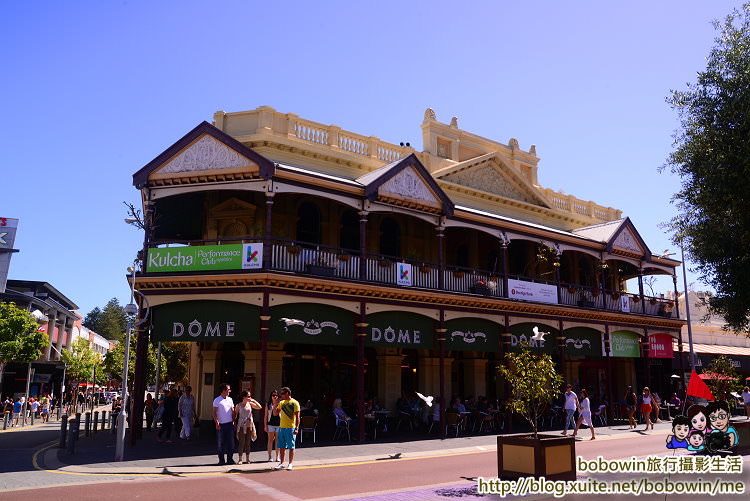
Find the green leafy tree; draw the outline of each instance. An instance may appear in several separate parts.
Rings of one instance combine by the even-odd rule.
[[[84,319],[82,323],[84,326],[93,331],[99,333],[99,330],[102,312],[99,307],[96,307],[88,313]]]
[[[27,363],[38,359],[41,355],[42,351],[49,343],[49,339],[46,333],[39,331],[37,322],[26,309],[21,309],[10,303],[0,303],[0,362],[8,362],[13,361]]]
[[[103,369],[104,373],[113,379],[121,383],[124,365],[124,350],[125,342],[115,344],[114,348],[107,352],[104,358]],[[146,365],[146,381],[153,381],[155,377],[156,361],[156,351],[154,347],[149,344],[148,353],[148,359]],[[129,360],[128,381],[129,388],[131,388],[135,377],[136,336],[131,336],[131,344]]]
[[[110,340],[124,341],[127,326],[128,316],[119,302],[118,298],[113,298],[108,301],[103,310],[98,307],[96,307],[87,314],[83,322],[83,325],[106,338]]]
[[[698,73],[696,82],[687,84],[687,90],[673,91],[667,101],[679,113],[680,127],[675,135],[674,150],[668,158],[666,167],[683,178],[681,188],[673,197],[679,214],[665,225],[674,233],[673,241],[677,244],[682,242],[691,260],[695,263],[703,281],[712,285],[717,293],[708,301],[712,312],[722,316],[728,328],[748,333],[750,326],[750,207],[746,196],[750,191],[750,75],[750,4],[746,3],[740,10],[736,10],[722,22],[713,23],[719,34],[708,56],[706,69]]]
[[[723,355],[719,355],[711,361],[707,368],[704,369],[703,374],[712,377],[706,380],[706,383],[716,400],[725,400],[728,402],[733,402],[736,400],[729,394],[732,392],[738,392],[743,388],[739,380],[739,375],[734,368],[729,358]]]
[[[166,342],[162,344],[162,356],[164,371],[162,375],[163,380],[178,383],[187,383],[190,352],[190,343],[182,342]]]
[[[72,351],[63,351],[62,358],[66,365],[66,373],[68,378],[72,380],[87,381],[92,379],[94,367],[101,365],[101,360],[99,356],[91,347],[88,339],[80,337],[75,340]]]
[[[508,366],[501,366],[499,370],[511,387],[512,394],[506,402],[506,407],[512,412],[518,413],[528,421],[531,427],[534,438],[538,438],[537,422],[546,408],[557,395],[564,379],[557,372],[551,358],[548,354],[532,352],[528,345],[524,345],[519,353],[508,352],[505,356]]]

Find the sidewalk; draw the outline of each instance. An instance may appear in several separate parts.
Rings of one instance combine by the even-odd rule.
[[[10,426],[10,422],[6,429],[2,429],[3,425],[2,418],[0,418],[0,433],[7,433],[9,432],[27,430],[37,428],[45,424],[41,417],[34,417],[34,422],[32,425],[30,417],[26,419],[26,424],[21,424],[21,420],[19,420],[19,424],[15,426]],[[107,411],[108,417],[111,408],[111,404],[97,406],[92,413],[92,421],[93,419],[93,412],[99,412],[101,417],[102,411]],[[57,418],[57,411],[51,413],[46,424],[59,423],[61,422]],[[85,412],[83,412],[81,416],[85,416]]]
[[[77,474],[140,475],[206,475],[240,471],[259,471],[268,469],[277,463],[268,461],[263,442],[254,443],[251,455],[251,464],[218,466],[215,442],[213,436],[187,441],[178,439],[174,444],[158,443],[155,438],[156,432],[144,432],[144,438],[133,447],[126,445],[125,453],[126,461],[114,462],[115,448],[115,436],[109,429],[90,438],[82,438],[78,441],[75,454],[71,455],[55,446],[48,446],[39,456],[39,462],[47,469]],[[496,450],[496,434],[486,434],[443,439],[427,438],[421,440],[385,441],[359,443],[342,441],[313,444],[310,436],[305,436],[306,442],[297,448],[295,466],[312,466],[323,467],[327,465],[385,460],[472,453]],[[597,441],[618,440],[646,433],[628,430],[627,425],[616,425],[611,427],[600,427],[596,429]],[[655,431],[649,431],[648,435],[665,437],[671,430],[671,422],[655,424]],[[589,437],[589,430],[581,430],[578,437],[587,441]],[[560,429],[542,433],[559,435]]]

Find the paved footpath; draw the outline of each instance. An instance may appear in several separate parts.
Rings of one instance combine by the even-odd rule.
[[[25,489],[46,487],[43,495],[55,499],[158,499],[162,501],[221,497],[247,493],[288,501],[299,499],[368,499],[372,501],[398,501],[407,499],[494,498],[499,496],[476,496],[476,476],[496,476],[496,436],[490,435],[404,442],[304,446],[298,449],[294,472],[271,472],[264,451],[253,452],[254,461],[251,465],[215,466],[216,456],[212,454],[213,444],[206,440],[157,445],[151,433],[133,449],[128,449],[128,461],[114,463],[114,438],[108,431],[92,439],[81,439],[77,453],[72,457],[39,439],[37,448],[27,447],[16,456],[15,471],[0,470],[0,495],[0,500],[26,498]],[[652,432],[632,432],[621,426],[598,429],[596,441],[588,441],[589,431],[582,432],[583,440],[577,443],[577,455],[592,459],[600,455],[611,458],[656,454],[665,455],[664,440],[670,429],[669,424],[661,424]],[[57,427],[53,430],[39,430],[56,435]],[[5,437],[0,435],[0,449]]]

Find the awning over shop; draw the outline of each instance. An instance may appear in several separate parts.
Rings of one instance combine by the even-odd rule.
[[[640,358],[640,337],[636,332],[624,331],[615,331],[610,333],[611,355],[614,357],[623,357]]]
[[[367,335],[364,342],[368,346],[375,346],[399,348],[429,349],[433,347],[434,320],[428,317],[410,312],[394,311],[374,313],[367,316]]]
[[[544,352],[550,354],[554,354],[557,343],[556,339],[559,335],[559,330],[546,324],[527,322],[511,325],[509,329],[510,333],[510,351],[515,352],[520,351],[523,344],[529,344],[532,351]],[[548,333],[543,336],[543,340],[536,341],[531,338],[534,336],[533,327],[537,327],[539,331]]]
[[[500,324],[483,319],[467,317],[453,319],[446,322],[446,339],[445,346],[446,350],[467,351],[498,352],[499,346]]]
[[[191,300],[164,304],[152,308],[153,320],[152,339],[159,341],[212,341],[216,342],[247,341],[257,341],[259,337],[259,307],[244,303],[213,300]]]
[[[271,321],[269,335],[269,341],[274,342],[350,346],[354,345],[354,327],[356,316],[350,311],[328,305],[308,303],[289,303],[271,308]]]
[[[693,343],[694,352],[698,353],[717,354],[745,356],[750,356],[750,347],[728,346]],[[689,352],[689,345],[685,340],[683,343],[683,352]],[[679,351],[676,339],[673,343],[674,351]]]

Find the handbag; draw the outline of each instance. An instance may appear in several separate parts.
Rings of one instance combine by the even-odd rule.
[[[256,441],[257,437],[257,433],[254,421],[251,421],[250,436],[252,442]]]

